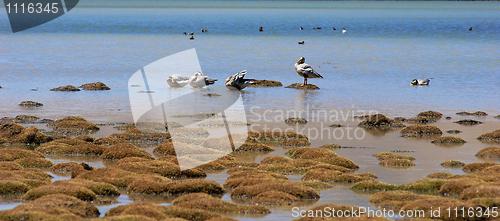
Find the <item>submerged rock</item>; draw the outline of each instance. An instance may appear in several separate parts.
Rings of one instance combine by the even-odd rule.
[[[304,118],[291,117],[285,120],[286,125],[287,124],[293,124],[291,125],[298,124],[307,124],[308,121]]]
[[[417,125],[413,125],[403,128],[400,133],[404,137],[417,137],[433,135],[440,135],[443,133],[442,132],[438,127],[434,126]]]
[[[79,91],[81,90],[76,87],[72,85],[65,85],[67,86],[62,86],[55,88],[53,88],[49,91],[63,91],[70,92],[75,91]]]
[[[249,87],[279,87],[283,86],[281,82],[277,81],[269,80],[255,80],[254,79],[253,84],[249,85]]]
[[[449,161],[445,161],[439,165],[443,166],[441,167],[450,168],[460,168],[464,166],[466,164],[460,161],[448,160]]]
[[[460,124],[463,125],[473,125],[482,124],[482,122],[480,121],[475,120],[471,119],[462,119],[464,120],[455,121],[454,123]]]
[[[98,131],[100,129],[97,125],[86,120],[85,118],[77,116],[69,116],[62,119],[54,121],[54,122],[48,124],[48,126],[52,128],[58,133],[80,134],[81,133],[90,133]]]
[[[440,119],[443,115],[439,112],[435,111],[424,111],[426,112],[422,112],[418,114],[419,117],[434,118]]]
[[[457,115],[466,116],[487,116],[488,114],[482,111],[477,111],[472,113],[470,112],[463,111],[461,112],[456,113]]]
[[[478,140],[483,141],[487,141],[500,142],[500,130],[495,130],[495,131],[488,133],[482,135],[477,138]]]
[[[498,147],[489,147],[485,148],[476,153],[475,157],[490,158],[500,158],[500,148]]]
[[[365,117],[359,119],[365,119],[364,121],[360,122],[358,126],[361,127],[369,129],[379,129],[398,128],[405,127],[405,125],[399,122],[389,118],[381,114],[377,114],[373,115],[369,115]]]
[[[286,88],[303,89],[310,90],[314,90],[321,89],[318,86],[311,84],[304,85],[299,83],[294,83],[290,85],[285,87]]]
[[[453,144],[463,144],[467,142],[463,139],[459,137],[449,136],[444,136],[439,138],[438,138],[432,141],[431,142],[431,143],[438,144],[444,144],[448,145]]]
[[[94,83],[90,83],[84,84],[78,87],[81,88],[84,90],[110,90],[110,88],[103,83],[101,82],[98,82]]]
[[[43,104],[38,102],[32,101],[22,101],[19,105],[19,106],[30,107],[39,107],[43,106]]]

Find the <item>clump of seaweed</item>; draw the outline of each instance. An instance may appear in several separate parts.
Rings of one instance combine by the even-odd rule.
[[[99,156],[104,153],[104,151],[109,148],[104,146],[94,144],[89,142],[74,138],[75,139],[60,139],[49,142],[42,145],[36,148],[35,150],[42,153],[47,154],[54,154],[72,156],[79,156],[83,155],[88,156]]]
[[[375,114],[373,115],[369,115],[364,121],[360,122],[358,126],[361,127],[369,129],[381,129],[398,128],[405,127],[405,125],[393,119],[388,118],[384,115],[380,114]]]
[[[287,118],[285,121],[286,124],[292,124],[290,125],[301,124],[307,124],[308,121],[304,118],[294,117],[290,117],[291,118]]]
[[[253,84],[249,85],[249,87],[282,87],[283,85],[282,83],[278,81],[268,80],[255,80],[254,79]]]
[[[420,113],[416,116],[422,117],[429,118],[431,118],[439,119],[443,116],[442,113],[435,111],[425,111]]]
[[[461,194],[459,198],[462,200],[469,200],[475,198],[489,198],[500,197],[500,187],[496,184],[478,184],[470,187],[464,190]]]
[[[406,159],[388,159],[386,160],[381,160],[379,164],[385,167],[394,168],[409,168],[415,166],[415,162],[414,164],[413,161]]]
[[[5,142],[14,143],[39,144],[51,141],[51,138],[39,131],[39,129],[35,127],[30,127],[26,128],[20,124],[9,122],[3,122],[0,126],[0,138],[7,140]]]
[[[255,139],[265,144],[276,144],[282,146],[297,147],[304,146],[308,146],[310,145],[308,137],[305,135],[300,133],[289,131],[284,132],[278,131],[251,131],[247,134],[249,139]]]
[[[332,150],[340,149],[341,147],[340,145],[332,143],[327,143],[329,144],[324,144],[320,146],[320,148],[324,148]]]
[[[428,175],[427,174],[427,178],[428,178],[445,179],[449,177],[455,175],[447,172],[434,172],[436,173],[432,173]]]
[[[262,205],[290,205],[298,201],[299,198],[290,194],[281,191],[277,191],[271,190],[259,194],[252,199],[249,203],[253,204]]]
[[[445,132],[448,132],[446,133],[453,134],[458,134],[463,132],[459,130],[449,130]]]
[[[107,159],[114,160],[121,159],[127,157],[138,157],[148,159],[154,159],[154,157],[146,151],[138,148],[135,145],[127,143],[120,143],[112,146],[108,148],[102,153],[101,158],[103,159]]]
[[[148,180],[138,179],[133,182],[128,186],[127,191],[135,193],[152,194],[175,195],[194,193],[218,194],[222,194],[225,192],[222,186],[218,183],[214,181],[202,179],[172,180],[168,182],[157,180]]]
[[[131,157],[123,158],[117,162],[117,166],[121,169],[137,173],[151,173],[171,178],[193,178],[206,177],[206,173],[200,169],[196,168],[181,171],[179,165],[172,162],[167,161],[163,160],[151,160],[147,158]]]
[[[431,192],[438,191],[441,187],[443,185],[448,181],[444,179],[427,178],[423,178],[411,183],[404,184],[400,186],[400,189],[405,190],[420,192]]]
[[[455,114],[463,116],[486,116],[489,115],[485,112],[481,111],[477,111],[472,113],[473,112],[460,111],[462,112],[458,112]]]
[[[37,152],[28,150],[20,149],[3,149],[1,150],[0,151],[0,161],[14,161],[19,159],[28,158],[44,158],[43,155]]]
[[[466,164],[460,161],[450,160],[447,161],[445,161],[439,165],[443,166],[441,167],[450,168],[460,168],[464,166]]]
[[[431,143],[436,144],[444,144],[448,145],[457,144],[463,144],[467,142],[463,139],[463,138],[451,136],[445,136],[432,140]]]
[[[353,185],[350,189],[356,191],[364,191],[371,192],[382,191],[395,190],[399,189],[399,186],[397,185],[390,184],[373,179],[368,179],[370,180],[364,180],[357,183]]]
[[[303,85],[305,84],[296,83],[294,83],[285,87],[286,88],[302,89],[309,90],[316,90],[321,89],[317,86],[312,84]]]
[[[441,194],[448,195],[458,195],[462,193],[466,189],[472,186],[483,183],[485,182],[475,178],[465,178],[451,179],[444,184],[443,184],[439,190],[440,195]]]
[[[39,107],[43,106],[43,104],[39,102],[31,101],[23,101],[17,106],[28,107]]]
[[[108,86],[101,82],[98,82],[94,83],[90,83],[84,84],[78,87],[81,88],[84,90],[91,90],[95,91],[102,90],[110,90],[110,88]]]
[[[411,161],[415,160],[415,158],[411,156],[400,155],[389,152],[384,152],[373,155],[378,159],[381,160],[398,159],[404,159],[411,160]]]
[[[440,135],[443,133],[442,132],[439,128],[435,126],[417,125],[414,125],[403,128],[401,131],[401,136],[406,137],[419,137],[433,135]]]
[[[490,141],[496,142],[500,142],[500,130],[495,130],[495,131],[488,133],[482,135],[477,138],[478,140],[487,142]]]
[[[461,125],[473,126],[472,125],[482,124],[482,122],[480,121],[475,120],[471,119],[463,119],[461,120],[453,122]]]
[[[158,175],[150,174],[141,174],[116,168],[95,168],[92,170],[78,170],[72,172],[72,178],[78,178],[90,180],[97,182],[103,182],[111,184],[117,187],[126,187],[133,182],[137,180],[146,180],[162,182],[169,182],[170,179]]]
[[[500,158],[500,148],[498,147],[489,147],[485,148],[476,153],[475,157],[490,158]]]
[[[96,125],[88,121],[84,118],[77,116],[69,116],[62,119],[60,119],[48,124],[48,126],[54,129],[56,133],[71,134],[83,134],[92,133],[97,131],[101,129]]]
[[[192,193],[177,198],[171,203],[178,207],[186,208],[191,209],[198,209],[225,214],[267,214],[272,212],[263,206],[257,205],[258,206],[252,205],[250,206],[238,205],[228,202],[218,198],[213,197],[205,193]]]
[[[79,91],[81,90],[76,87],[72,85],[65,85],[67,86],[62,86],[55,88],[53,88],[49,91],[63,91],[68,92]]]
[[[391,191],[382,191],[374,194],[369,198],[369,202],[377,206],[384,207],[382,208],[399,209],[401,208],[405,205],[410,202],[421,199],[425,198],[425,196],[419,195],[414,193],[410,191],[400,190],[393,190]]]
[[[62,174],[66,173],[70,173],[77,170],[84,170],[84,168],[82,165],[75,162],[63,162],[54,165],[50,167],[50,171],[54,172],[55,173],[62,173]]]
[[[34,200],[41,197],[54,194],[64,194],[75,197],[81,200],[90,202],[95,200],[97,197],[95,193],[91,190],[83,186],[79,186],[49,185],[41,186],[32,189],[27,192],[23,197],[24,200]]]
[[[43,158],[37,157],[34,157],[30,158],[23,158],[13,161],[16,163],[26,168],[38,168],[42,169],[45,168],[49,168],[53,166],[54,165],[52,161]]]
[[[486,162],[479,162],[475,163],[465,164],[462,170],[466,172],[473,172],[480,171],[488,167],[500,165],[500,163]]]
[[[416,117],[410,118],[404,120],[404,122],[418,124],[424,124],[431,123],[435,122],[435,118],[431,118],[420,116]]]

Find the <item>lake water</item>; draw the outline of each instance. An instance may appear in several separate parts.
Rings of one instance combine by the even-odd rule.
[[[436,110],[457,120],[455,112],[483,110],[491,115],[481,118],[484,124],[472,127],[461,126],[443,119],[434,124],[444,130],[459,129],[465,132],[459,136],[468,141],[465,145],[452,148],[439,147],[426,140],[411,140],[400,137],[397,131],[379,134],[366,133],[364,139],[342,139],[319,138],[311,139],[312,147],[333,142],[349,148],[336,151],[339,155],[349,158],[360,165],[360,172],[374,172],[381,181],[396,184],[413,182],[433,172],[464,173],[459,169],[445,169],[438,165],[449,158],[467,163],[482,161],[473,156],[478,150],[494,144],[484,144],[474,139],[479,135],[499,128],[500,122],[492,116],[500,114],[500,58],[500,2],[392,2],[206,1],[83,1],[67,14],[51,22],[16,34],[12,34],[5,10],[0,10],[0,86],[0,117],[26,114],[55,119],[71,115],[79,115],[95,123],[133,121],[129,98],[128,79],[142,67],[164,57],[195,48],[204,74],[219,79],[218,86],[228,76],[246,69],[250,78],[282,81],[284,86],[304,80],[294,71],[294,63],[302,56],[325,79],[310,79],[309,83],[319,86],[321,90],[307,91],[283,88],[246,88],[242,96],[249,121],[258,130],[265,126],[282,129],[293,128],[278,120],[265,121],[261,116],[276,120],[282,111],[303,110],[311,114],[307,125],[294,128],[300,130],[325,128],[327,123],[358,124],[351,117],[371,110],[392,117],[398,116],[409,117],[426,110]],[[353,193],[346,184],[320,192],[322,198],[318,202],[302,207],[306,208],[325,203],[348,204],[367,207],[369,195]],[[373,154],[393,150],[404,150],[417,159],[415,167],[405,170],[381,168]],[[71,84],[76,86],[100,80],[112,88],[108,91],[50,92],[51,88]],[[273,220],[291,220],[291,208],[281,206],[263,218]],[[45,106],[35,109],[19,108],[18,104],[26,99],[42,102]],[[272,154],[241,157],[245,160],[259,162],[267,155],[284,155],[284,149],[277,148]],[[429,86],[421,87],[409,86],[413,78],[433,78]],[[341,122],[330,122],[331,111],[351,116]],[[210,174],[208,178],[223,183],[228,176],[224,173]],[[195,32],[195,40],[191,41],[182,32]],[[0,204],[1,209],[13,208],[17,203]],[[262,217],[236,217],[245,220],[262,219]],[[329,113],[316,119],[314,113]],[[49,158],[57,163],[67,159]],[[290,176],[290,180],[298,181],[299,176]],[[129,203],[129,199],[122,195],[122,202]],[[100,131],[115,132],[110,127]],[[103,213],[111,207],[100,207]],[[93,165],[103,166],[98,159]],[[227,193],[223,199],[231,201]],[[201,33],[202,27],[210,32]],[[304,39],[305,45],[296,44]],[[345,26],[347,34],[340,32]],[[257,31],[262,25],[264,32]],[[321,131],[323,137],[329,132]],[[319,31],[312,27],[323,27]],[[38,87],[38,91],[29,90]]]
[[[258,105],[261,110],[276,109],[300,109],[308,105],[312,108],[330,110],[375,110],[390,116],[411,116],[423,110],[434,109],[449,115],[459,110],[497,112],[499,108],[500,62],[498,55],[500,48],[500,4],[496,2],[280,2],[254,1],[152,1],[144,3],[140,1],[81,1],[78,6],[64,16],[35,28],[12,34],[5,10],[0,10],[0,99],[0,116],[14,116],[20,114],[29,114],[51,118],[59,118],[69,115],[79,115],[95,122],[132,122],[126,82],[140,68],[159,59],[195,47],[204,74],[219,79],[218,85],[228,76],[246,69],[248,78],[277,80],[286,85],[304,80],[294,71],[294,64],[301,56],[325,78],[308,81],[320,87],[318,91],[304,91],[282,88],[247,88],[244,101],[247,108]],[[51,88],[69,84],[77,86],[98,81],[106,83],[113,90],[101,92],[82,91],[74,93],[50,92]],[[44,107],[33,110],[22,109],[17,106],[23,100],[32,100],[44,103]],[[415,78],[432,78],[430,87],[410,87],[410,81]],[[196,40],[190,42],[185,32],[195,32]],[[264,27],[265,32],[257,32],[260,26]],[[209,33],[201,33],[201,28],[208,29]],[[341,33],[343,26],[347,31],[346,35]],[[29,91],[38,86],[38,92]],[[304,39],[305,45],[296,44]],[[314,31],[312,27],[323,27]]]

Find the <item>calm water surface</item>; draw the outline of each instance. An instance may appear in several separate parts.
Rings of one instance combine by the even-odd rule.
[[[151,1],[146,3],[139,1],[82,1],[71,12],[49,23],[12,35],[5,11],[0,9],[0,86],[0,117],[27,114],[48,118],[60,118],[70,115],[80,115],[96,123],[132,121],[127,84],[129,77],[142,67],[161,58],[195,47],[204,74],[219,79],[218,85],[228,76],[246,69],[250,78],[277,80],[286,85],[303,81],[295,72],[293,65],[302,55],[325,78],[308,81],[320,87],[319,91],[305,91],[282,88],[247,88],[242,95],[250,122],[258,129],[267,126],[283,129],[290,128],[281,122],[263,123],[257,120],[267,111],[269,117],[276,117],[280,110],[306,110],[310,112],[338,110],[351,116],[365,111],[374,110],[392,117],[399,116],[409,117],[426,110],[437,110],[456,119],[454,112],[485,110],[490,116],[480,119],[486,123],[473,127],[464,127],[443,119],[434,124],[444,130],[459,129],[465,132],[459,135],[468,141],[465,145],[451,148],[438,147],[425,140],[410,140],[399,137],[399,132],[377,133],[366,132],[365,139],[335,139],[327,137],[328,131],[311,140],[313,147],[333,142],[350,148],[335,151],[340,155],[351,159],[360,166],[359,172],[373,172],[383,181],[394,184],[413,182],[433,172],[463,173],[458,169],[444,169],[438,165],[449,158],[467,163],[482,161],[473,155],[481,149],[490,145],[481,143],[475,139],[478,135],[498,128],[500,123],[490,115],[500,114],[500,94],[497,89],[500,84],[500,4],[496,2],[338,2],[168,1]],[[301,208],[327,203],[368,206],[369,195],[353,193],[346,184],[320,192],[322,198],[317,202],[305,203]],[[381,168],[372,154],[392,150],[404,150],[417,159],[415,168],[406,170]],[[113,89],[109,91],[49,92],[51,88],[69,84],[76,85],[101,81]],[[291,208],[272,208],[273,213],[264,218],[275,220],[291,220]],[[298,129],[325,128],[329,123],[327,114]],[[32,100],[44,103],[42,108],[26,109],[16,106],[23,100]],[[413,87],[409,85],[413,78],[432,78],[431,85],[427,87]],[[209,175],[208,179],[223,183],[228,176],[224,173]],[[260,162],[266,155],[240,156],[241,160]],[[196,40],[190,41],[185,33],[194,31]],[[17,205],[1,203],[0,209],[9,209]],[[285,150],[277,148],[271,155],[283,155]],[[340,123],[354,126],[358,123],[351,119]],[[119,200],[129,204],[130,199],[123,194]],[[263,217],[234,217],[239,219],[254,220]],[[104,166],[99,160],[91,160],[94,166]],[[114,206],[104,206],[99,209],[104,213]],[[56,162],[66,162],[66,159],[50,158]],[[200,33],[201,28],[208,29],[209,33]],[[295,181],[301,177],[291,176],[290,180]],[[344,26],[348,34],[340,33]],[[232,201],[227,194],[222,199]],[[264,27],[264,32],[257,31],[260,26]],[[297,45],[303,39],[306,45]],[[38,86],[38,91],[29,91]],[[319,31],[312,27],[323,27]]]

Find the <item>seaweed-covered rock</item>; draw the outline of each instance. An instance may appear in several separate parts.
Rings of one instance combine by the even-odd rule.
[[[332,143],[327,143],[329,144],[324,144],[320,146],[320,148],[324,148],[332,150],[340,149],[341,147],[340,145]]]
[[[321,168],[315,168],[317,169],[312,169],[308,171],[303,175],[302,180],[307,181],[311,181],[332,182],[344,182],[353,183],[358,182],[363,180],[367,180],[374,179],[374,178],[367,176],[358,176],[355,174],[346,174],[336,170],[333,170]]]
[[[463,119],[461,120],[453,122],[461,125],[466,125],[470,126],[473,125],[482,124],[482,122],[480,121],[475,120],[471,119]]]
[[[80,170],[72,173],[72,178],[78,178],[90,180],[97,182],[105,182],[113,185],[117,187],[125,187],[129,186],[133,182],[139,180],[145,180],[161,182],[170,182],[170,179],[158,175],[150,174],[141,174],[116,168],[95,168],[92,170]]]
[[[297,83],[293,83],[293,84],[286,86],[285,88],[304,89],[309,90],[314,90],[321,89],[318,86],[311,84],[304,85],[304,84]]]
[[[305,135],[300,133],[289,131],[284,132],[278,131],[252,131],[248,132],[248,139],[255,139],[265,144],[269,143],[272,144],[277,144],[281,146],[288,146],[295,147],[308,146],[310,145],[308,137]]]
[[[445,179],[449,177],[453,176],[455,175],[447,172],[434,172],[436,173],[432,173],[428,175],[427,174],[427,178],[428,178]]]
[[[460,168],[464,166],[466,164],[460,161],[448,160],[449,161],[445,161],[439,165],[443,166],[441,167],[450,168]]]
[[[13,180],[0,180],[0,195],[13,194],[20,194],[29,191],[29,186],[22,182],[17,181]]]
[[[414,125],[403,128],[400,133],[404,137],[417,137],[433,135],[442,135],[442,131],[437,127],[435,126],[417,125]]]
[[[63,91],[68,92],[79,91],[81,90],[76,87],[72,85],[65,85],[67,86],[62,86],[55,88],[53,88],[49,91]]]
[[[19,124],[10,122],[3,122],[0,126],[0,137],[6,140],[11,143],[25,143],[29,144],[33,143],[35,144],[39,144],[51,141],[52,139],[48,136],[40,132],[38,128],[34,127],[25,128],[25,127]]]
[[[461,193],[460,198],[462,200],[468,200],[474,198],[489,198],[500,197],[500,186],[493,184],[478,184],[470,187],[466,189]]]
[[[16,116],[14,120],[16,120],[13,122],[18,123],[33,123],[39,120],[40,118],[36,116],[28,115],[19,115],[17,116]]]
[[[81,200],[86,201],[94,201],[97,197],[95,193],[91,190],[85,187],[81,186],[75,186],[67,185],[69,186],[57,185],[46,185],[44,186],[40,186],[32,189],[27,192],[23,197],[24,200],[34,200],[41,197],[54,194],[64,194],[75,197]]]
[[[353,185],[350,189],[356,191],[381,191],[396,190],[400,187],[398,185],[394,185],[372,179],[367,179],[369,180],[364,180],[357,183]]]
[[[458,134],[463,132],[459,130],[449,130],[445,132],[448,132],[446,133],[453,134]]]
[[[297,124],[307,124],[308,121],[305,118],[291,117],[287,119],[286,118],[285,123],[288,124],[294,125]]]
[[[69,116],[62,119],[49,123],[49,127],[53,128],[56,132],[61,133],[79,134],[80,133],[91,133],[100,130],[100,128],[96,125],[88,121],[84,118],[77,116]]]
[[[132,128],[134,129],[130,129],[123,133],[114,133],[107,137],[96,139],[94,142],[95,144],[110,145],[127,142],[140,143],[155,143],[166,142],[172,136],[163,129],[164,133],[151,133],[143,132],[136,128]],[[190,133],[193,134],[194,132]]]
[[[85,187],[89,189],[95,193],[95,194],[105,196],[119,196],[120,194],[119,190],[114,186],[108,183],[102,182],[97,182],[85,179],[70,179],[68,180],[62,180],[56,181],[51,185],[58,186],[80,186]]]
[[[63,194],[53,194],[37,198],[36,200],[22,204],[11,210],[3,211],[0,215],[0,220],[77,220],[85,218],[99,217],[100,214],[97,208],[91,204],[74,197]]]
[[[476,153],[475,157],[490,158],[500,158],[500,148],[498,147],[489,147],[485,148]]]
[[[478,140],[483,141],[487,141],[500,142],[500,130],[495,130],[495,131],[488,133],[482,135],[477,138]]]
[[[63,162],[54,165],[50,167],[50,171],[54,172],[55,173],[70,173],[74,171],[80,170],[84,170],[84,168],[82,165],[75,162]]]
[[[28,158],[44,158],[43,155],[37,152],[28,150],[20,149],[1,149],[0,152],[0,161],[14,161],[19,159]]]
[[[476,208],[476,205],[468,204],[456,199],[445,197],[425,197],[422,199],[418,199],[414,201],[408,203],[401,208],[402,210],[407,211],[409,210],[416,211],[414,210],[423,211],[419,214],[422,214],[421,217],[431,217],[431,213],[437,208],[457,208],[457,212],[463,210],[465,211],[469,208]],[[441,209],[440,219],[445,220],[480,220],[489,219],[485,215],[481,217],[474,216],[470,216],[465,213],[458,212],[457,214],[444,212]]]
[[[406,159],[388,159],[386,160],[381,160],[379,164],[385,167],[394,168],[407,168],[415,166],[415,162],[414,164],[413,161]]]
[[[35,157],[31,158],[23,158],[15,160],[14,162],[26,168],[38,168],[42,169],[45,168],[49,168],[53,166],[55,164],[51,161],[43,158],[38,157]]]
[[[435,111],[425,111],[418,114],[419,117],[434,118],[440,119],[443,115],[439,112]]]
[[[282,87],[283,85],[282,83],[278,81],[268,80],[255,80],[254,79],[253,84],[249,85],[249,87]]]
[[[287,193],[281,191],[277,191],[272,190],[261,193],[253,198],[249,203],[251,204],[262,205],[290,205],[295,202],[299,200],[298,199],[297,197]]]
[[[313,189],[291,181],[285,180],[269,180],[266,182],[253,185],[244,186],[240,186],[232,190],[231,197],[238,198],[253,198],[260,194],[271,190],[284,192],[294,196],[300,199],[316,199],[320,198],[319,193]]]
[[[417,117],[409,118],[404,120],[404,122],[418,124],[424,124],[431,123],[435,122],[435,118],[431,118],[419,116]]]
[[[174,163],[162,160],[150,160],[146,158],[130,157],[126,157],[117,162],[118,167],[124,170],[139,173],[152,173],[171,178],[195,178],[206,177],[206,173],[203,171],[197,168],[181,171],[179,165]]]
[[[409,183],[401,185],[400,188],[403,190],[415,191],[420,192],[437,191],[448,181],[443,179],[428,178],[424,178],[416,181],[412,183]]]
[[[22,101],[19,105],[19,106],[28,107],[39,107],[43,106],[43,104],[39,102],[31,101]]]
[[[119,143],[121,144],[116,144],[106,149],[101,156],[102,159],[109,159],[114,160],[121,159],[127,157],[138,157],[148,159],[154,159],[154,157],[146,151],[138,148],[135,145],[127,143]]]
[[[373,129],[377,128],[381,129],[390,128],[398,128],[405,127],[405,125],[399,122],[389,118],[382,114],[376,114],[372,115],[368,115],[368,116],[364,121],[360,122],[358,126],[361,127],[369,129]]]
[[[462,170],[466,172],[473,172],[480,171],[488,167],[499,165],[500,165],[500,163],[486,162],[476,162],[478,163],[473,163],[467,164],[464,166]]]
[[[487,116],[488,114],[482,111],[477,111],[472,113],[470,112],[463,111],[455,113],[458,115],[465,116]]]
[[[381,160],[398,159],[406,159],[411,161],[415,160],[415,158],[411,156],[400,155],[389,152],[383,152],[374,155],[377,159]]]
[[[462,193],[466,189],[472,186],[483,183],[485,182],[475,178],[460,178],[458,179],[452,179],[443,184],[439,190],[439,193],[449,195],[458,195]]]
[[[35,150],[42,153],[47,154],[55,154],[73,156],[78,156],[82,155],[89,156],[98,156],[104,153],[107,148],[103,146],[87,142],[77,139],[61,139],[55,140],[44,144],[36,148]]]
[[[172,203],[172,204],[178,207],[186,208],[191,209],[198,209],[225,214],[267,214],[272,212],[263,206],[251,206],[237,205],[223,200],[218,198],[213,197],[205,193],[193,193],[176,198]]]
[[[4,170],[0,170],[0,180],[5,181],[17,181],[26,184],[31,190],[31,188],[49,184],[51,183],[52,176],[39,169],[31,168],[27,168],[23,169],[15,168],[18,166],[12,165],[7,168],[4,167]]]
[[[98,82],[94,83],[90,83],[84,84],[78,87],[81,88],[84,90],[95,90],[93,91],[100,90],[110,90],[110,88],[103,83],[101,82]]]
[[[463,144],[467,142],[463,139],[459,137],[449,136],[445,136],[432,140],[431,143],[438,144],[444,144],[448,145],[455,144]]]
[[[408,203],[417,200],[425,198],[425,196],[422,196],[409,191],[399,190],[393,190],[391,191],[382,191],[374,194],[369,198],[369,202],[377,206],[394,209],[399,209]]]
[[[153,194],[158,194],[173,195],[193,193],[219,194],[223,194],[225,192],[222,186],[218,183],[214,181],[202,179],[197,179],[175,180],[168,182],[159,181],[155,180],[146,180],[138,179],[130,184],[127,189],[127,191],[136,193]]]

